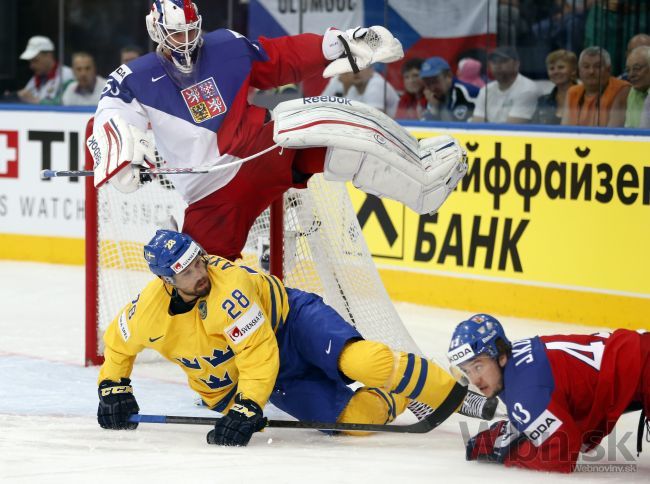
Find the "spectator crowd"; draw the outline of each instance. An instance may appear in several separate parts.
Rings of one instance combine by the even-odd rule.
[[[46,36],[37,35],[30,38],[25,49],[20,56],[20,59],[29,63],[29,67],[33,75],[24,87],[14,93],[4,92],[5,101],[15,101],[30,104],[75,106],[96,106],[100,98],[106,83],[106,78],[98,75],[95,60],[91,53],[84,51],[78,51],[71,54],[71,67],[61,64],[57,58],[54,43]],[[120,50],[120,63],[125,64],[142,55],[142,50],[136,46],[126,46]]]
[[[459,59],[448,59],[436,55],[425,59],[407,56],[401,65],[402,85],[399,92],[372,66],[355,73],[343,74],[331,79],[320,94],[344,97],[366,103],[400,120],[559,125],[641,128],[650,128],[650,34],[635,34],[628,40],[623,73],[615,77],[611,53],[604,46],[589,46],[577,52],[560,47],[545,56],[546,79],[534,80],[522,75],[520,53],[516,45],[500,45],[485,55],[463,56]],[[96,105],[107,80],[97,73],[95,60],[89,52],[74,52],[71,57],[71,68],[58,62],[54,44],[48,37],[36,35],[30,38],[19,59],[28,62],[33,75],[22,89],[5,97],[11,100],[33,104]],[[120,63],[125,64],[142,55],[143,51],[136,46],[126,46],[120,50]],[[297,97],[301,94],[298,86],[290,86]],[[455,73],[450,65],[457,65]]]

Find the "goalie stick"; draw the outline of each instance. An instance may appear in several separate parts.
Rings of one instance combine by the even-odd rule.
[[[466,387],[456,384],[444,402],[429,415],[416,423],[403,425],[352,423],[332,423],[301,421],[277,420],[267,420],[266,428],[305,429],[340,431],[392,432],[397,433],[427,433],[437,427],[453,413],[461,404],[467,391]],[[219,419],[215,417],[200,417],[133,414],[129,418],[129,422],[140,423],[183,424],[196,425],[209,425],[214,426]]]
[[[274,144],[268,148],[245,158],[220,165],[202,166],[183,168],[161,168],[141,169],[139,174],[146,175],[167,175],[190,174],[203,174],[216,171],[247,162],[264,154],[278,147],[280,144]],[[68,177],[79,177],[94,176],[94,170],[55,170],[47,169],[41,171],[41,178]]]

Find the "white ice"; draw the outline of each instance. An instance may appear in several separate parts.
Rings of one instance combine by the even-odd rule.
[[[616,426],[616,441],[623,442],[624,451],[615,451],[615,440],[597,463],[627,463],[631,454],[638,469],[632,473],[580,473],[564,476],[504,468],[499,465],[464,461],[463,428],[476,432],[480,421],[455,416],[428,434],[377,434],[367,437],[330,437],[315,431],[271,429],[255,435],[247,448],[220,448],[205,444],[206,426],[143,424],[134,432],[102,430],[96,423],[97,393],[96,384],[97,368],[83,366],[84,274],[82,267],[0,261],[0,435],[0,482],[111,482],[121,484],[131,482],[262,482],[266,484],[301,482],[353,483],[434,482],[545,482],[550,478],[558,482],[650,482],[650,444],[646,443],[646,450],[637,460],[635,451],[637,414],[625,415]],[[141,413],[156,414],[213,416],[211,411],[194,406],[194,395],[186,386],[180,369],[168,363],[136,365],[132,378]],[[453,326],[469,313],[398,303],[398,311],[421,348],[429,355],[443,355]],[[590,332],[603,329],[502,317],[503,322],[512,338],[563,332]],[[273,418],[286,418],[280,411],[267,407],[267,415]]]

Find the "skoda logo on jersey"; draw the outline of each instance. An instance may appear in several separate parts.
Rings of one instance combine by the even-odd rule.
[[[450,362],[454,365],[458,365],[474,357],[475,355],[469,344],[466,343],[453,350],[448,352],[448,358]]]
[[[207,304],[205,300],[201,300],[198,305],[199,315],[202,320],[205,320],[207,316]]]
[[[213,77],[211,77],[180,91],[193,119],[197,123],[201,123],[214,117],[224,114],[227,110],[224,99],[221,95]]]
[[[552,412],[547,409],[523,431],[536,447],[538,447],[554,433],[559,429],[563,422],[556,416]]]

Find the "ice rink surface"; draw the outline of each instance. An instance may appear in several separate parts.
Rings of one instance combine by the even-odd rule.
[[[313,483],[408,483],[549,482],[650,482],[650,443],[638,459],[635,449],[638,414],[627,415],[618,422],[615,437],[603,443],[600,456],[588,458],[583,462],[606,464],[636,464],[636,473],[588,472],[565,476],[503,468],[499,465],[465,462],[463,436],[477,431],[480,421],[455,416],[428,434],[377,434],[367,437],[330,437],[315,431],[272,429],[256,434],[247,448],[223,448],[206,445],[205,436],[210,427],[178,425],[143,424],[135,431],[106,431],[97,426],[97,368],[83,367],[84,273],[81,267],[0,261],[0,290],[3,311],[0,317],[0,483],[29,482],[43,483],[128,482]],[[194,406],[195,395],[185,385],[182,371],[171,363],[136,364],[132,380],[142,413],[154,414],[214,416],[211,411]],[[452,328],[469,313],[397,303],[398,312],[417,342],[428,355],[441,357],[445,352]],[[594,331],[604,329],[501,317],[511,339],[543,334]],[[264,412],[272,418],[287,418],[269,405]]]

